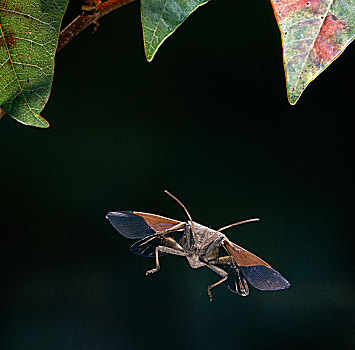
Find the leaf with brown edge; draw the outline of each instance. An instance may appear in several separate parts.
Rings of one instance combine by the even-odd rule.
[[[11,117],[24,124],[40,127],[48,127],[49,123],[39,115],[49,98],[52,83],[54,68],[54,59],[62,17],[67,6],[68,0],[0,0],[0,105]]]
[[[295,104],[309,83],[313,80],[337,58],[345,49],[355,37],[355,0],[271,0],[274,11],[280,30],[282,38],[284,62],[288,97],[290,104]]]

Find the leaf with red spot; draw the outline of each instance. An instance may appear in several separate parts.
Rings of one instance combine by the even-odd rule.
[[[308,84],[313,80],[339,56],[355,37],[355,0],[271,0],[274,11],[280,30],[282,38],[284,61],[284,65],[286,77],[288,98],[291,104],[295,104]]]
[[[13,118],[24,124],[40,127],[48,127],[49,123],[41,117],[40,113],[43,109],[49,97],[53,77],[54,65],[54,59],[61,21],[69,0],[0,0],[0,114],[4,115],[4,110]]]

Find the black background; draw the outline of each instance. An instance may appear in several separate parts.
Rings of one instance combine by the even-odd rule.
[[[353,187],[353,131],[350,126],[353,116],[353,74],[354,50],[352,46],[307,88],[296,106],[289,106],[286,96],[279,31],[268,1],[243,2],[214,1],[198,10],[161,48],[152,63],[147,63],[144,56],[138,3],[133,3],[101,19],[99,32],[91,36],[91,28],[80,34],[57,55],[52,95],[42,115],[52,123],[48,131],[26,127],[5,116],[0,123],[1,171],[0,175],[2,284],[1,349],[121,349],[156,348],[255,349],[319,347],[344,349],[354,347],[353,316],[355,305],[354,262],[351,242]],[[217,275],[206,269],[192,270],[183,258],[169,256],[161,259],[162,270],[146,278],[144,272],[154,266],[154,260],[132,255],[128,249],[133,242],[118,235],[104,217],[108,210],[139,210],[185,220],[185,214],[175,202],[162,192],[167,188],[183,201],[196,221],[214,228],[250,217],[260,217],[262,221],[226,231],[229,238],[265,259],[292,283],[289,291],[261,292],[252,288],[249,297],[242,298],[221,287],[214,289],[214,301],[210,304],[206,291],[207,285],[217,280]],[[65,19],[66,24],[78,13],[80,5],[72,2]]]

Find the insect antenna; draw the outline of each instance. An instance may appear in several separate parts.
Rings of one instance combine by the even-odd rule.
[[[215,234],[229,228],[246,223],[258,221],[261,219],[257,218],[252,218],[254,219],[249,219],[237,222],[234,223],[223,227],[214,232],[213,234]]]
[[[196,231],[194,225],[194,224],[190,215],[187,209],[181,201],[176,197],[168,191],[166,190],[163,191],[167,194],[180,204],[181,207],[183,208],[187,215],[191,223],[191,226],[193,233],[195,240],[197,236],[196,234]]]

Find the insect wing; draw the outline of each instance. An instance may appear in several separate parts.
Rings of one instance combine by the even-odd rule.
[[[237,266],[223,265],[216,265],[221,268],[228,273],[228,279],[222,283],[227,286],[229,290],[242,296],[248,296],[249,294],[249,290],[247,282],[239,268]]]
[[[249,294],[249,290],[247,282],[244,277],[239,267],[235,262],[233,258],[226,250],[222,245],[218,249],[218,258],[212,263],[216,266],[220,268],[225,271],[228,275],[227,281],[222,282],[229,290],[242,296],[246,296]]]
[[[176,248],[177,246],[181,247],[179,244],[184,236],[184,229],[179,229],[181,230],[176,230],[169,232],[165,234],[154,234],[150,236],[144,238],[134,243],[131,247],[131,251],[135,254],[140,255],[146,257],[155,257],[155,251],[156,247],[161,246],[165,246],[173,248]],[[167,253],[159,252],[159,256],[163,256]]]
[[[248,296],[249,294],[249,290],[247,282],[242,273],[238,267],[233,267],[228,274],[227,285],[230,290],[242,296]]]
[[[157,215],[138,212],[132,211],[119,211],[117,212],[108,212],[106,217],[115,229],[122,235],[127,238],[134,239],[143,238],[161,232],[163,232],[168,229],[171,228],[180,223],[179,221],[174,220],[163,217]]]
[[[156,232],[163,232],[181,223],[181,222],[176,220],[157,215],[139,212],[133,212],[135,215],[139,216]]]
[[[258,289],[263,290],[278,290],[288,288],[290,284],[279,272],[275,270],[268,264],[260,258],[252,253],[237,245],[231,242],[227,241],[223,244],[227,250],[239,266],[242,273],[248,282],[253,286]]]
[[[155,248],[162,245],[163,238],[161,234],[154,234],[152,235],[144,238],[136,242],[131,246],[130,250],[135,254],[140,255],[146,257],[154,257],[155,255]],[[163,256],[167,254],[165,253],[159,252],[159,256]]]

